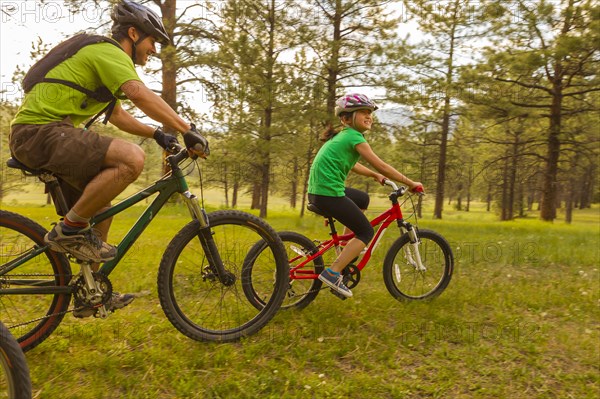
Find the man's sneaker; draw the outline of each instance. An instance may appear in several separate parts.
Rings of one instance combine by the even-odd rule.
[[[114,311],[122,308],[128,305],[135,299],[134,295],[130,294],[120,294],[114,291],[110,300],[106,305],[106,311]],[[97,310],[96,308],[85,307],[77,304],[77,301],[75,304],[75,308],[73,312],[73,316],[77,318],[83,318],[91,316],[95,314]]]
[[[340,273],[331,272],[329,268],[321,273],[318,278],[323,282],[340,294],[347,298],[352,297],[352,293],[350,289],[346,287],[343,283],[343,277]]]
[[[116,292],[113,292],[112,297],[108,304],[106,306],[108,311],[112,311],[116,310],[121,309],[128,305],[135,299],[134,295],[130,294],[120,294]]]
[[[99,238],[99,232],[89,227],[84,229],[73,235],[67,235],[63,233],[62,227],[63,223],[57,223],[52,230],[45,235],[44,239],[52,251],[58,252],[69,253],[74,257],[83,261],[89,261],[98,263],[108,261],[115,258],[117,251],[115,247],[105,243]]]

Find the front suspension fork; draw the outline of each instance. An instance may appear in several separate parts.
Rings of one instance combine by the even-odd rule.
[[[409,246],[411,247],[405,249],[405,252],[408,262],[419,271],[426,271],[426,267],[423,265],[419,250],[420,242],[416,228],[411,224],[407,222],[403,222],[402,225],[399,221],[401,231],[407,233],[410,241]]]
[[[235,282],[235,276],[226,270],[214,240],[212,231],[209,224],[208,217],[205,211],[201,208],[197,197],[189,191],[185,191],[182,195],[193,219],[198,220],[200,225],[198,237],[204,252],[208,260],[210,267],[217,275],[222,284],[229,286]]]

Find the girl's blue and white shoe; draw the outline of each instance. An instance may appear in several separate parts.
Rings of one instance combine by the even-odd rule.
[[[320,274],[318,278],[327,285],[343,296],[349,298],[353,296],[351,290],[343,284],[343,278],[341,274],[333,271],[329,268],[327,268]]]

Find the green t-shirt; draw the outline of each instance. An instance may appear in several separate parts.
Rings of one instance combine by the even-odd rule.
[[[351,128],[347,127],[325,143],[318,152],[311,166],[309,180],[308,192],[312,194],[336,197],[341,197],[345,195],[345,181],[348,174],[360,157],[359,153],[356,151],[355,146],[366,141],[363,135],[359,132]]]
[[[70,81],[93,91],[102,86],[106,86],[113,94],[120,94],[120,86],[130,80],[140,80],[130,57],[121,49],[110,43],[99,43],[83,47],[74,55],[61,63],[47,73],[46,77]],[[108,103],[100,103],[77,90],[62,84],[52,83],[38,83],[24,97],[23,102],[11,124],[44,124],[63,120],[66,116],[70,117],[74,125],[77,126],[103,109]],[[82,110],[81,105],[87,97],[87,107]]]

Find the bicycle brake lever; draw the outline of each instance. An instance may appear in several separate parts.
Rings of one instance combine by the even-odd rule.
[[[176,143],[174,143],[174,144],[167,148],[167,152],[168,152],[171,154],[176,154],[180,152],[183,147],[180,145]]]

